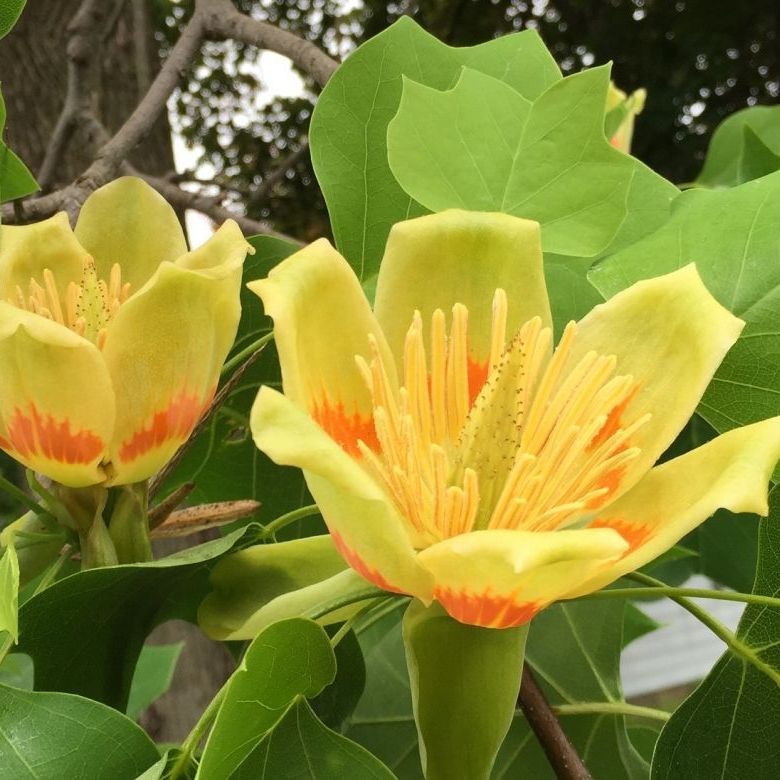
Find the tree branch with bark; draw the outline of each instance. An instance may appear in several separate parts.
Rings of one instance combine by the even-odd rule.
[[[91,192],[110,181],[127,166],[127,157],[149,131],[165,109],[168,100],[194,63],[206,39],[235,40],[284,55],[323,85],[339,64],[313,44],[289,32],[241,14],[228,0],[196,0],[195,10],[159,72],[134,110],[113,136],[103,138],[93,161],[73,182],[59,190],[3,206],[2,222],[12,223],[44,219],[63,209],[74,223],[83,203]],[[101,123],[92,106],[90,52],[100,41],[100,27],[110,15],[110,8],[97,0],[84,0],[71,23],[68,47],[68,91],[63,108],[39,173],[39,180],[44,191],[51,182],[58,163],[76,127],[80,126],[93,132],[93,137],[100,138]],[[197,210],[218,221],[234,218],[245,232],[282,236],[265,223],[244,217],[222,206],[223,196],[210,197],[188,191],[165,179],[134,170],[176,206]]]

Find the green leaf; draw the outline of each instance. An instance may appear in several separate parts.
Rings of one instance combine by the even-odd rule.
[[[327,687],[315,698],[311,701],[312,708],[319,719],[330,728],[341,731],[347,718],[352,715],[365,689],[366,677],[366,669],[361,647],[354,630],[349,630],[334,648],[337,666],[337,673],[333,683]],[[336,632],[337,626],[331,626],[328,630],[330,637]]]
[[[138,656],[146,637],[156,625],[176,616],[194,621],[194,608],[206,591],[209,570],[215,561],[255,532],[253,528],[237,530],[224,537],[153,562],[82,571],[60,580],[27,601],[20,610],[20,650],[34,658],[36,685],[41,689],[76,693],[106,703],[124,712]]]
[[[2,140],[6,117],[5,103],[0,92],[0,202],[12,200],[23,197],[39,189],[38,185],[31,173],[17,155],[10,150]],[[0,39],[4,33],[1,32],[3,19],[0,11]]]
[[[641,279],[662,275],[694,261],[707,287],[720,302],[747,323],[738,343],[730,350],[700,403],[698,413],[720,432],[780,414],[780,362],[777,357],[780,350],[780,265],[777,261],[777,226],[780,222],[780,176],[779,172],[728,190],[713,191],[697,190],[687,191],[676,200],[672,218],[656,232],[596,265],[588,277],[607,298]]]
[[[432,212],[455,208],[503,212],[541,222],[543,250],[570,256],[595,256],[610,244],[625,218],[627,194],[634,174],[634,160],[613,148],[604,137],[603,124],[609,77],[609,65],[581,72],[556,82],[532,103],[502,81],[465,67],[453,89],[443,93],[405,78],[399,111],[388,126],[388,154],[391,170],[405,191]]]
[[[25,6],[27,0],[0,0],[0,38],[6,36],[15,25]]]
[[[31,692],[0,685],[0,777],[16,780],[43,780],[107,778],[114,780],[133,780],[159,759],[159,753],[154,744],[140,728],[125,716],[102,704],[70,694]]]
[[[313,697],[334,679],[336,670],[333,651],[325,631],[312,621],[294,618],[276,623],[264,630],[250,645],[239,668],[229,682],[212,730],[207,741],[197,775],[200,780],[221,780],[230,776],[276,726],[301,697]]]
[[[527,626],[498,630],[466,625],[453,619],[436,603],[427,608],[414,599],[404,617],[403,632],[423,769],[428,780],[462,777],[478,779],[488,777],[514,715],[522,670]]]
[[[624,602],[576,601],[560,603],[541,612],[532,622],[525,657],[531,665],[551,704],[580,704],[590,702],[623,702],[618,660],[624,645]],[[582,757],[593,777],[605,780],[629,778],[633,780],[647,777],[649,767],[629,738],[624,715],[591,714],[561,717],[564,729]],[[497,762],[497,777],[531,776],[541,778],[554,777],[524,719],[518,718]]]
[[[191,480],[196,486],[190,497],[190,502],[199,503],[243,499],[256,499],[262,503],[261,516],[265,522],[311,502],[301,470],[276,465],[254,445],[249,427],[249,413],[259,388],[263,384],[281,389],[281,375],[275,348],[272,343],[266,347],[253,365],[248,369],[222,406],[192,444],[179,465],[163,486],[163,493]],[[247,282],[266,276],[276,264],[299,248],[296,244],[267,236],[255,236],[248,239],[257,252],[245,260],[241,293],[242,312],[235,346],[230,356],[236,355],[271,330],[271,321],[264,313],[259,298],[245,287]],[[321,531],[322,525],[308,517],[302,525],[291,528],[285,533],[295,535]]]
[[[758,545],[759,522],[757,516],[748,514],[734,514],[725,510],[719,510],[699,528],[697,533],[702,573],[724,585],[740,592],[749,592],[755,579]],[[667,581],[663,574],[658,574],[657,578]]]
[[[739,111],[726,118],[716,129],[709,146],[703,168],[695,184],[706,187],[732,187],[768,174],[780,169],[780,106],[754,106]]]
[[[299,699],[269,736],[251,755],[232,776],[230,780],[281,780],[285,778],[305,780],[394,780],[395,776],[380,761],[361,746],[324,726],[316,716],[307,702]]]
[[[9,686],[26,690],[32,690],[34,686],[34,665],[32,660],[28,655],[21,653],[11,653],[5,657],[0,665],[0,685]]]
[[[12,642],[17,642],[19,634],[18,615],[19,566],[16,551],[12,544],[6,547],[0,559],[0,646],[4,634],[8,634]]]
[[[163,645],[145,645],[140,653],[132,680],[126,709],[126,713],[131,719],[136,720],[144,710],[166,692],[170,687],[179,657],[184,646],[184,641],[175,644]]]
[[[286,542],[253,546],[228,557],[216,566],[210,578],[212,589],[199,608],[198,616],[199,624],[209,636],[220,640],[251,639],[275,621],[303,614],[319,605],[348,594],[363,592],[367,586],[366,580],[348,567],[334,546],[330,535],[320,535]],[[329,623],[342,621],[360,607],[359,603],[326,616]]]
[[[780,731],[780,684],[739,656],[726,652],[695,691],[677,710],[662,731],[653,757],[652,778],[658,780],[685,777],[727,777],[774,780],[780,765],[780,744],[775,737]],[[737,637],[751,648],[761,660],[780,675],[780,609],[766,606],[747,605],[738,628]],[[753,592],[777,597],[780,593],[780,487],[770,493],[770,515],[760,521],[757,572]]]
[[[524,97],[532,101],[561,76],[557,66],[536,32],[528,31],[502,37],[478,46],[452,49],[433,38],[405,15],[383,32],[359,47],[333,75],[317,101],[310,127],[312,162],[327,203],[337,246],[361,279],[369,279],[376,274],[390,228],[395,222],[424,213],[424,209],[403,191],[391,173],[387,160],[387,126],[399,106],[403,76],[436,89],[448,89],[456,82],[463,65],[503,80]]]

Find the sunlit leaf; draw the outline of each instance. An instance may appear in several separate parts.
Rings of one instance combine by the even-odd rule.
[[[503,80],[527,99],[535,99],[548,86],[560,78],[560,71],[539,37],[533,30],[506,36],[477,46],[464,48],[448,47],[424,31],[407,16],[403,16],[389,28],[358,48],[334,74],[319,97],[311,122],[310,137],[313,164],[327,203],[337,246],[363,280],[376,274],[390,227],[397,221],[424,213],[424,209],[410,198],[395,181],[387,162],[386,128],[399,106],[403,76],[436,89],[447,89],[455,83],[463,65]]]

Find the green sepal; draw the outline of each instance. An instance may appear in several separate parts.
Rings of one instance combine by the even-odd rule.
[[[503,629],[490,629],[462,624],[452,618],[436,603],[427,608],[415,599],[406,611],[403,622],[403,633],[422,763],[427,780],[446,780],[457,777],[463,780],[480,780],[488,778],[498,752],[512,722],[519,691],[528,626]]]
[[[365,590],[370,586],[365,580],[347,566],[333,544],[328,534],[280,543],[257,545],[228,556],[214,568],[210,580],[212,589],[199,608],[198,623],[211,638],[222,640],[251,639],[275,621],[318,611],[316,607]],[[345,620],[362,605],[357,603],[324,616],[320,622],[328,624]]]

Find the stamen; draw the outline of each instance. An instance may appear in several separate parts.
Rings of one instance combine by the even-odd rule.
[[[121,267],[115,263],[111,269],[108,282],[98,278],[94,261],[89,255],[83,259],[82,277],[79,283],[69,282],[62,297],[58,290],[54,273],[48,268],[43,269],[41,277],[42,283],[35,279],[30,279],[28,287],[29,293],[26,297],[21,286],[17,285],[9,302],[23,310],[29,311],[63,325],[78,334],[91,340],[102,350],[106,339],[106,328],[130,293],[130,283],[121,284]]]
[[[487,378],[472,405],[469,385],[468,312],[462,304],[454,305],[448,337],[445,314],[439,309],[432,313],[429,349],[426,353],[422,317],[415,311],[404,344],[402,387],[393,384],[375,337],[369,336],[370,361],[358,356],[356,364],[372,396],[378,450],[358,441],[362,464],[385,490],[407,522],[414,545],[421,547],[480,528],[501,529],[553,530],[576,524],[614,496],[631,464],[640,456],[640,449],[631,445],[637,431],[651,418],[646,414],[623,425],[622,419],[640,387],[632,376],[614,376],[617,358],[588,351],[574,366],[568,366],[578,327],[569,322],[556,349],[551,352],[552,334],[538,317],[526,322],[506,344],[507,302],[505,291],[498,289],[493,298]],[[109,296],[117,289],[117,281],[109,279]]]

